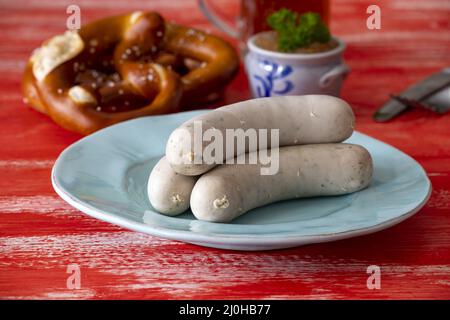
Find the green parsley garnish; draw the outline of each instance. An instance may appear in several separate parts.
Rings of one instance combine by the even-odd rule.
[[[320,18],[320,14],[312,12],[308,12],[300,15],[288,9],[284,8],[268,16],[267,23],[278,33],[278,50],[286,52],[293,51],[298,48],[306,47],[315,42],[326,43],[330,40],[331,36],[327,27]]]

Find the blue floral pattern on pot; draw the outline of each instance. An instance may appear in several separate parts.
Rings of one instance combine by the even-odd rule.
[[[258,75],[254,75],[254,77],[259,83],[256,87],[258,97],[268,97],[274,94],[283,95],[289,93],[294,87],[292,81],[284,79],[290,74],[292,73],[293,69],[290,65],[282,65],[266,60],[260,60],[258,63],[260,68],[266,71],[266,75],[262,76]],[[275,85],[278,83],[283,83],[281,89],[275,89]],[[276,88],[280,88],[278,84]]]

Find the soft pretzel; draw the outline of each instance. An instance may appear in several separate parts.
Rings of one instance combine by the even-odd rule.
[[[173,112],[180,109],[180,103],[191,104],[209,100],[234,76],[238,65],[238,59],[233,48],[221,39],[200,31],[165,22],[159,14],[152,12],[147,13],[136,12],[131,14],[106,18],[83,26],[79,31],[68,31],[47,41],[32,56],[26,67],[23,82],[23,87],[26,99],[37,110],[47,114],[56,122],[67,129],[87,134],[115,123],[140,116]]]

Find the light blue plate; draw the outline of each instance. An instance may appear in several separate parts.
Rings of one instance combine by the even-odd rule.
[[[166,141],[172,130],[190,118],[205,112],[201,110],[162,116],[140,118],[109,127],[84,138],[67,148],[57,159],[52,172],[52,183],[57,193],[71,205],[93,217],[134,230],[165,238],[211,247],[241,250],[261,250],[293,247],[309,243],[325,242],[367,234],[387,228],[404,220],[416,213],[429,198],[431,186],[426,174],[419,164],[407,155],[386,144],[362,134],[355,132],[348,142],[362,145],[370,151],[374,162],[374,179],[367,189],[350,195],[285,201],[253,210],[228,224],[204,222],[196,220],[190,211],[176,217],[168,217],[155,212],[147,198],[146,188],[148,176],[152,168],[164,153]]]

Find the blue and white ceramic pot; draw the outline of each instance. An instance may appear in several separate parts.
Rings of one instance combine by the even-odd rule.
[[[250,38],[247,43],[248,51],[245,57],[245,63],[251,89],[254,97],[262,97],[286,95],[323,94],[339,96],[343,81],[349,72],[349,69],[343,60],[342,55],[345,49],[345,44],[338,38],[333,39],[338,43],[337,47],[328,51],[316,53],[289,53],[270,51],[257,46],[254,41],[259,37],[265,37],[271,31],[259,33]]]

